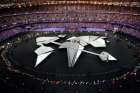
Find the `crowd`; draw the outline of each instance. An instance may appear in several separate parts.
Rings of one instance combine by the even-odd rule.
[[[16,14],[6,15],[0,16],[0,21],[1,25],[0,27],[1,29],[8,26],[15,26],[15,25],[31,23],[44,21],[52,23],[57,22],[73,22],[77,23],[84,22],[88,23],[96,21],[101,21],[112,22],[121,23],[125,24],[136,25],[136,27],[139,27],[140,15],[138,14],[134,14],[128,13],[130,14],[125,13],[113,12],[105,12],[107,11],[101,12],[102,11],[97,12],[93,12],[86,10],[80,10],[76,11],[69,11],[62,13],[57,13],[58,11],[53,13],[41,12],[28,13]],[[82,12],[79,12],[80,11]]]
[[[135,12],[135,10],[131,10],[127,9],[113,7],[105,8],[99,6],[96,8],[92,6],[85,5],[85,6],[81,5],[75,6],[69,5],[71,6],[63,6],[50,6],[44,9],[45,10],[31,12],[29,11],[22,13],[16,11],[14,14],[2,14],[0,17],[0,45],[3,40],[5,45],[0,46],[0,54],[5,53],[1,50],[9,48],[16,42],[20,42],[23,40],[35,37],[40,35],[44,35],[44,32],[39,32],[31,33],[29,32],[33,32],[37,29],[52,28],[65,28],[64,32],[61,33],[69,32],[73,30],[77,32],[84,28],[101,28],[114,31],[114,33],[118,35],[119,38],[127,41],[129,46],[133,47],[135,49],[136,53],[137,60],[139,61],[140,55],[140,47],[139,43],[140,35],[140,14]],[[7,87],[14,89],[21,93],[47,93],[61,93],[93,93],[90,91],[94,90],[97,93],[134,93],[140,93],[140,74],[139,65],[135,68],[124,73],[118,76],[118,75],[109,79],[102,79],[90,80],[92,75],[83,74],[77,75],[72,75],[73,78],[77,77],[79,78],[83,78],[86,80],[63,80],[62,77],[70,77],[64,74],[48,73],[47,72],[48,78],[43,78],[43,79],[27,73],[20,71],[25,66],[20,66],[16,69],[13,68],[10,62],[1,55],[0,58],[0,65],[5,67],[0,68],[0,90],[3,84]],[[45,34],[53,34],[58,32],[50,31]],[[13,36],[22,34],[26,33],[20,37],[15,37]],[[79,91],[83,89],[87,91],[81,91]],[[12,37],[15,39],[10,39],[8,39]],[[5,65],[3,61],[7,62]],[[4,68],[8,66],[8,69]],[[78,88],[82,86],[85,87]],[[32,82],[32,84],[28,82]],[[68,89],[65,87],[69,87]],[[31,34],[25,34],[29,33]]]
[[[100,0],[102,1],[98,0],[92,0],[94,1],[88,0],[77,0],[79,1],[72,0],[66,1],[68,0],[56,0],[58,1],[54,0],[46,0],[48,1],[44,0],[37,1],[35,0],[3,0],[5,1],[0,1],[1,6],[0,7],[1,8],[16,8],[29,7],[34,6],[49,5],[56,5],[57,3],[57,5],[61,4],[59,5],[68,4],[83,4],[96,5],[100,5],[104,6],[102,5],[112,6],[127,7],[140,7],[139,2],[140,1],[134,0],[129,0],[131,1],[125,0],[118,0],[120,1],[114,0]]]
[[[140,30],[139,24],[140,20],[140,15],[136,15],[115,13],[84,13],[84,15],[81,13],[69,12],[65,14],[62,13],[58,14],[41,12],[37,12],[35,13],[16,14],[5,16],[1,16],[0,19],[1,26],[0,27],[0,33],[1,37],[0,40],[3,39],[3,40],[18,33],[25,31],[33,31],[37,29],[52,28],[65,28],[65,31],[79,31],[81,27],[82,28],[91,28],[89,27],[96,28],[110,29],[113,30],[115,26],[116,28],[117,26],[118,30],[122,31],[127,34],[129,34],[135,37],[140,38],[140,34],[139,30]]]
[[[91,28],[89,27],[96,28],[97,28],[109,29],[114,30],[115,26],[116,28],[117,26],[118,30],[122,31],[127,34],[129,34],[135,37],[139,38],[140,37],[139,33],[140,35],[139,29],[140,31],[140,23],[139,25],[140,19],[140,14],[137,12],[131,12],[126,9],[112,8],[113,7],[106,8],[90,6],[86,5],[82,5],[74,6],[75,5],[69,6],[63,6],[59,5],[61,6],[54,6],[56,7],[49,6],[46,8],[42,10],[41,11],[42,8],[38,10],[28,11],[24,12],[20,12],[16,11],[15,13],[9,14],[2,14],[0,17],[0,33],[1,37],[0,41],[2,41],[1,39],[5,40],[7,36],[8,37],[9,37],[21,32],[28,31],[35,31],[36,29],[53,28],[64,28],[66,32],[67,31],[80,31],[81,28]]]

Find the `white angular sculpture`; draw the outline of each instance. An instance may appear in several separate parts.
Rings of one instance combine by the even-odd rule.
[[[37,55],[37,59],[36,62],[35,67],[39,65],[42,61],[52,53],[54,49],[53,48],[44,46],[43,44],[47,44],[57,40],[60,38],[57,37],[40,37],[36,38],[36,40],[37,45],[41,46],[40,47],[34,51]]]
[[[84,50],[84,47],[89,44],[93,46],[94,47],[106,47],[106,44],[104,38],[105,38],[107,37],[93,36],[84,36],[74,37],[76,36],[72,37],[66,40],[70,40],[63,43],[56,42],[54,42],[60,38],[56,37],[39,37],[36,39],[37,45],[41,45],[40,46],[39,48],[35,50],[35,52],[38,56],[36,62],[35,67],[39,65],[43,60],[51,54],[54,50],[53,48],[42,45],[44,44],[53,43],[60,46],[58,47],[60,48],[65,48],[67,49],[68,63],[68,67],[74,67],[74,66],[81,54],[83,52],[97,56],[103,61],[107,62],[112,61],[117,61],[117,59],[107,52],[104,51],[100,53],[91,52],[86,50]]]
[[[103,61],[107,62],[112,61],[117,61],[117,59],[107,52],[104,51],[100,53],[99,58]]]
[[[96,36],[83,36],[75,37],[76,36],[72,37],[66,40],[80,40],[80,42],[84,45],[90,44],[91,45],[94,47],[98,48],[99,47],[106,47],[106,44],[104,38],[106,37]]]
[[[60,38],[57,37],[40,37],[36,38],[36,41],[37,45],[47,44],[57,40]]]
[[[62,34],[58,35],[59,38],[63,38],[66,37],[66,34]]]
[[[36,62],[35,67],[39,65],[42,61],[52,53],[54,49],[50,47],[46,47],[42,45],[36,50],[35,51],[36,55],[37,53],[37,58]]]
[[[84,47],[80,45],[76,42],[66,42],[62,44],[59,48],[67,48],[68,64],[69,67],[74,67],[74,66],[82,52],[81,50],[85,49],[84,48]]]

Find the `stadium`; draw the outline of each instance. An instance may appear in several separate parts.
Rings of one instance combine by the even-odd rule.
[[[19,93],[140,93],[140,24],[140,0],[2,0],[0,3],[0,90],[4,93],[12,93],[10,92]]]

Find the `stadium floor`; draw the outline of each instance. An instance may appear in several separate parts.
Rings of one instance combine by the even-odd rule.
[[[133,68],[136,63],[137,62],[134,62],[133,50],[130,48],[128,48],[127,42],[123,41],[124,40],[119,40],[110,36],[108,39],[110,42],[107,46],[107,48],[94,48],[89,45],[85,47],[85,50],[94,51],[98,53],[103,52],[101,51],[106,51],[108,52],[118,59],[118,61],[116,62],[105,63],[103,62],[96,56],[84,53],[81,54],[74,68],[68,68],[68,65],[66,49],[59,49],[57,48],[58,46],[52,44],[48,45],[51,46],[57,50],[54,52],[40,64],[35,68],[34,66],[36,61],[37,55],[33,51],[39,47],[36,45],[35,38],[30,39],[16,45],[12,48],[10,48],[8,53],[7,53],[10,60],[13,64],[16,64],[24,66],[26,68],[25,71],[28,71],[33,74],[36,73],[36,75],[42,76],[44,77],[46,73],[54,73],[59,75],[59,74],[71,76],[79,74],[85,74],[95,77],[91,79],[107,79],[113,77],[115,76],[113,75],[117,75],[117,72],[123,72],[123,70],[131,68]],[[75,77],[71,78],[69,79],[76,79]]]

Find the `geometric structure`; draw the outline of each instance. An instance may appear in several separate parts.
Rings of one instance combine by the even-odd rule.
[[[79,57],[82,52],[81,50],[82,50],[85,48],[79,44],[75,42],[66,42],[62,44],[59,48],[67,48],[68,64],[69,67],[73,67],[77,61]]]
[[[106,62],[113,61],[117,61],[117,59],[107,52],[104,51],[99,54],[97,53],[84,50],[84,47],[89,44],[93,46],[94,47],[106,47],[106,44],[104,39],[102,39],[106,37],[94,36],[81,36],[77,37],[72,37],[66,40],[70,40],[63,43],[56,42],[54,42],[60,38],[56,37],[39,37],[36,39],[37,45],[41,45],[40,46],[39,48],[35,50],[35,52],[38,56],[36,62],[35,67],[39,65],[43,60],[51,54],[54,50],[53,48],[42,45],[44,44],[53,43],[60,46],[58,47],[60,48],[65,48],[67,49],[68,63],[68,67],[74,67],[74,66],[81,54],[83,52],[94,55],[98,56],[101,60]]]
[[[71,40],[78,39],[82,42],[81,43],[85,45],[89,44],[93,46],[94,47],[106,47],[106,44],[104,38],[106,37],[96,36],[81,36],[77,37],[72,37],[66,40]],[[84,43],[85,43],[86,44],[84,44]]]
[[[117,61],[117,59],[107,52],[104,51],[102,52],[101,53],[99,56],[100,59],[105,62],[113,61]]]
[[[99,54],[97,53],[84,50],[83,51],[84,47],[76,42],[66,42],[62,44],[59,48],[67,48],[68,61],[68,65],[69,67],[73,67],[78,59],[81,53],[83,52],[94,55],[98,56],[102,61],[106,62],[113,61],[117,61],[117,59],[107,52],[104,51]]]
[[[44,46],[43,44],[47,44],[51,42],[59,39],[58,37],[40,37],[36,38],[36,40],[37,45],[41,46],[40,47],[34,51],[37,55],[37,59],[36,62],[35,67],[39,65],[42,61],[52,53],[54,49],[53,48]]]
[[[37,45],[47,44],[51,42],[55,41],[59,39],[58,37],[37,37],[36,40]]]
[[[59,38],[63,38],[66,37],[66,34],[62,34],[58,35]]]
[[[37,53],[37,58],[36,62],[35,67],[39,65],[42,61],[52,53],[54,49],[50,47],[46,47],[43,45],[42,45],[36,50],[35,51],[36,55]]]

